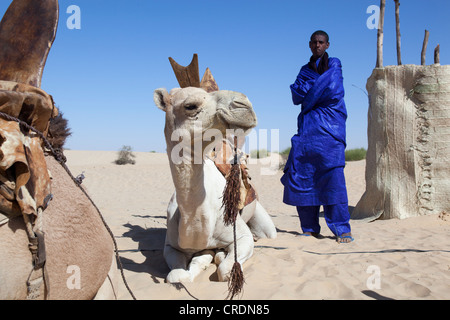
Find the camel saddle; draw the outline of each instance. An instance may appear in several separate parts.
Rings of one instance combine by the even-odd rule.
[[[249,176],[247,164],[248,155],[241,150],[237,149],[238,157],[240,164],[241,173],[240,176],[241,183],[240,192],[241,196],[240,197],[241,200],[239,206],[239,210],[241,210],[246,206],[254,201],[258,198],[255,188],[250,184],[251,177]],[[225,177],[230,173],[232,165],[231,163],[234,158],[234,153],[232,143],[227,139],[223,139],[222,144],[215,148],[208,154],[208,158],[210,158],[215,164],[218,169],[223,175]]]
[[[35,299],[40,298],[42,283],[48,284],[44,270],[46,256],[42,214],[51,198],[51,179],[46,163],[42,138],[31,127],[42,133],[44,137],[47,135],[50,119],[58,115],[52,97],[39,88],[21,83],[0,80],[0,226],[6,223],[11,219],[20,216],[24,218],[26,229],[29,239],[29,248],[32,254],[33,268],[27,281],[28,293],[27,299]],[[48,294],[48,286],[46,288]]]

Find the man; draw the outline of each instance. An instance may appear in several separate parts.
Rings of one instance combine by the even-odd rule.
[[[324,206],[324,215],[327,224],[339,243],[353,241],[349,220],[347,193],[344,174],[346,138],[346,122],[347,114],[344,99],[344,93],[341,63],[339,59],[329,57],[326,51],[330,46],[328,34],[323,31],[317,31],[312,34],[309,44],[312,54],[310,62],[302,67],[295,83],[290,85],[294,105],[302,105],[301,111],[298,117],[298,133],[291,139],[292,147],[281,180],[284,186],[284,203],[297,207],[303,235],[318,237],[320,233],[319,216],[320,205]]]

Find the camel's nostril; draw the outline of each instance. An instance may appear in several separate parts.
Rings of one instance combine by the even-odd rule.
[[[251,106],[247,101],[243,100],[233,100],[233,106],[237,108],[249,108]]]

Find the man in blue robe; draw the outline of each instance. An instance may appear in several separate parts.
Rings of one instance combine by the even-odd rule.
[[[310,62],[302,67],[294,84],[290,86],[292,94],[293,103],[297,105],[301,104],[301,111],[298,117],[298,132],[291,140],[292,147],[281,180],[284,186],[284,204],[296,206],[300,221],[303,235],[316,237],[320,235],[319,214],[320,205],[323,206],[326,223],[335,236],[338,242],[353,242],[349,221],[348,200],[344,174],[346,138],[346,122],[347,114],[344,99],[344,93],[341,61],[336,58],[329,58],[326,51],[329,47],[329,36],[323,31],[316,31],[312,36],[309,44],[312,54]]]

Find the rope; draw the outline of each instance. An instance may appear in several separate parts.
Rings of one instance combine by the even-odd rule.
[[[51,144],[43,134],[32,126],[25,122],[19,119],[2,112],[0,112],[0,116],[5,119],[9,121],[14,121],[18,123],[21,127],[25,128],[30,131],[32,131],[40,137],[44,143],[46,148],[50,151],[52,155],[68,174],[76,185],[77,185],[89,200],[96,210],[103,224],[107,230],[113,242],[115,253],[116,258],[121,274],[122,278],[127,289],[130,294],[135,301],[136,299],[126,280],[123,269],[123,266],[120,259],[118,247],[113,233],[107,224],[104,218],[99,209],[91,198],[82,186],[79,180],[74,177],[65,163],[67,161],[61,149],[57,149],[55,150]]]

